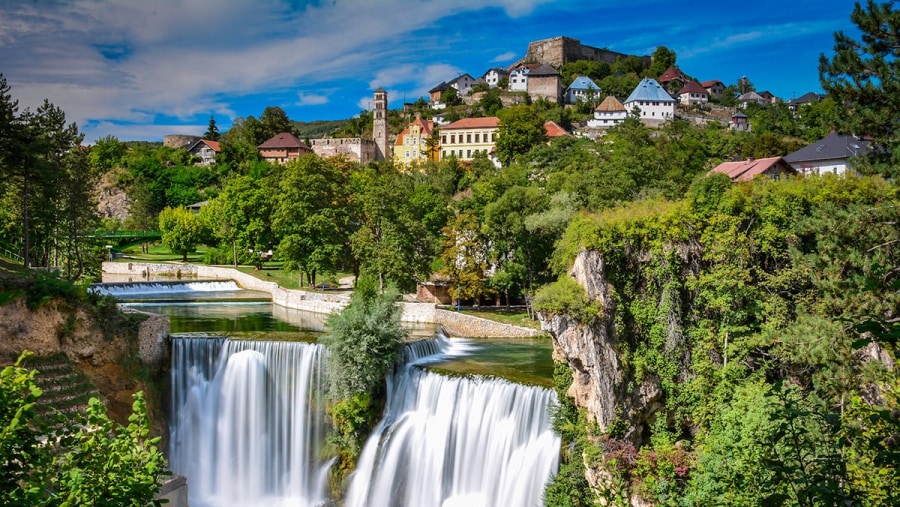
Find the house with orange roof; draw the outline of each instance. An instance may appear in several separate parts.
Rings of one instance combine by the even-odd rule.
[[[500,122],[499,117],[492,117],[464,118],[440,128],[440,158],[444,159],[453,156],[461,160],[472,160],[477,153],[484,153],[491,157],[493,153]]]
[[[787,162],[781,156],[758,159],[751,158],[743,161],[724,162],[711,170],[709,174],[716,173],[722,173],[728,175],[731,179],[733,183],[750,181],[755,178],[762,175],[774,179],[779,179],[791,175],[796,175],[797,171]]]
[[[200,139],[187,147],[186,149],[191,155],[200,158],[196,165],[203,165],[205,166],[214,164],[215,162],[216,155],[221,152],[221,148],[219,142],[205,139]]]
[[[555,122],[551,120],[547,120],[544,125],[545,134],[548,139],[548,141],[559,137],[572,137],[572,134]]]
[[[418,112],[415,118],[397,137],[393,150],[393,159],[395,163],[406,165],[410,165],[426,161],[430,158],[437,159],[437,153],[433,153],[431,158],[429,155],[428,140],[432,136],[434,129],[434,121],[422,119]]]
[[[301,156],[312,152],[312,149],[292,134],[288,132],[284,132],[274,136],[258,146],[259,156],[264,161],[275,163],[286,163]]]

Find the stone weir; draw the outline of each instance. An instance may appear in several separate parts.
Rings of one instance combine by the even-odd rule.
[[[231,268],[188,264],[167,264],[104,262],[102,268],[104,273],[130,277],[133,282],[163,277],[232,280],[242,288],[264,292],[271,295],[273,304],[287,308],[322,314],[327,314],[340,310],[349,302],[349,296],[345,294],[316,292],[286,289],[273,282],[267,282],[248,274]],[[401,319],[405,322],[439,324],[451,335],[470,338],[489,337],[526,338],[541,335],[541,331],[505,324],[438,308],[434,303],[420,303],[402,302],[403,311]]]

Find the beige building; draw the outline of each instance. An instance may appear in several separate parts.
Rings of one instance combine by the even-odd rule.
[[[432,134],[434,127],[434,122],[431,120],[423,120],[419,114],[417,114],[415,120],[406,127],[398,136],[393,148],[393,162],[408,165],[419,162],[424,162],[428,160],[428,148],[427,143]]]
[[[283,132],[274,136],[262,144],[258,146],[259,155],[262,160],[273,163],[285,163],[308,153],[312,153],[312,150],[302,141],[292,134],[287,132]]]
[[[476,153],[482,152],[490,156],[494,152],[495,142],[499,127],[499,117],[482,117],[478,118],[465,118],[442,127],[440,131],[441,147],[441,159],[454,156],[462,160],[472,160]]]

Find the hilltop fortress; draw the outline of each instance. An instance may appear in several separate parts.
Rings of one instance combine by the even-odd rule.
[[[632,55],[617,52],[602,48],[598,48],[581,44],[580,40],[562,36],[554,37],[530,42],[525,56],[509,68],[513,68],[524,63],[543,63],[558,68],[568,62],[583,60],[589,60],[605,62],[610,64],[614,63],[619,56],[623,59]],[[639,56],[644,62],[645,66],[650,64],[651,56]]]

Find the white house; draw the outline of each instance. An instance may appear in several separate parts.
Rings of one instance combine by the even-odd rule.
[[[593,118],[588,120],[588,127],[593,128],[606,128],[614,126],[625,121],[627,114],[625,106],[617,99],[613,95],[608,96],[594,109]]]
[[[599,86],[588,77],[584,76],[577,76],[566,90],[564,99],[566,104],[576,104],[580,99],[583,103],[591,100],[595,100],[599,94],[600,90]]]
[[[492,88],[497,87],[502,80],[509,80],[510,73],[504,69],[498,68],[490,68],[481,78]]]
[[[869,141],[850,135],[843,135],[832,133],[824,138],[784,157],[785,161],[789,163],[797,172],[804,175],[833,173],[840,175],[852,170],[853,157],[867,153],[869,149]]]
[[[511,91],[527,91],[527,77],[530,71],[540,66],[540,64],[523,64],[518,66],[509,73],[509,85],[508,89]]]
[[[712,97],[718,99],[722,99],[724,96],[726,91],[726,87],[722,81],[718,80],[710,80],[700,83],[706,89],[708,94]]]
[[[676,105],[675,99],[655,80],[651,78],[643,78],[624,103],[626,110],[632,114],[637,114],[642,121],[661,122],[674,118]]]
[[[681,104],[686,105],[703,104],[709,102],[709,94],[706,89],[699,83],[695,81],[688,81],[676,94]]]
[[[447,84],[451,87],[456,89],[459,97],[464,97],[469,94],[476,81],[471,75],[465,73],[450,81]]]
[[[215,163],[216,154],[221,152],[220,144],[218,142],[204,139],[201,139],[186,148],[188,152],[200,159],[197,165],[210,165]]]

